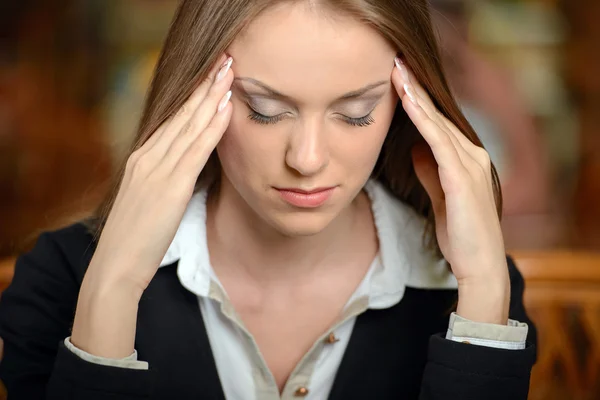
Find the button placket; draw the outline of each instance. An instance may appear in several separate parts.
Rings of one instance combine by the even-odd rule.
[[[253,365],[253,379],[255,383],[257,399],[264,399],[279,398],[279,392],[275,380],[259,350],[258,346],[250,332],[247,329],[226,294],[217,282],[211,281],[210,292],[210,297],[220,304],[221,313],[233,323],[240,333],[244,340],[244,345]]]

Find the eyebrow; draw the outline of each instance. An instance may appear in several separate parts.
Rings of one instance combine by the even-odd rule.
[[[291,97],[281,93],[258,80],[252,78],[246,77],[236,77],[233,81],[239,81],[248,82],[263,89],[264,90],[269,93],[269,96],[279,98],[288,102],[293,102],[293,99]],[[339,97],[335,102],[357,98],[372,90],[389,82],[389,80],[382,80],[365,86],[361,88],[347,93]]]

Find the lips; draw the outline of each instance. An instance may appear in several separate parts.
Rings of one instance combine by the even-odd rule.
[[[293,206],[301,208],[315,208],[324,204],[332,195],[336,187],[322,187],[308,190],[299,188],[279,188],[275,189],[280,193],[281,199]]]
[[[283,188],[277,190],[279,190],[292,192],[302,194],[308,195],[317,193],[333,189],[333,187],[320,187],[322,188],[318,188],[310,190],[306,190],[298,188]]]

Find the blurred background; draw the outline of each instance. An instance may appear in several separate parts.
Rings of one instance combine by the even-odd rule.
[[[527,281],[526,303],[540,331],[540,355],[532,379],[532,399],[600,399],[600,284],[600,51],[600,1],[594,0],[431,0],[434,18],[450,83],[465,114],[480,136],[500,173],[505,199],[503,225],[508,251],[514,255]],[[9,283],[15,256],[28,249],[39,232],[77,220],[90,211],[108,188],[108,180],[133,138],[149,80],[177,0],[3,0],[0,4],[0,289]]]

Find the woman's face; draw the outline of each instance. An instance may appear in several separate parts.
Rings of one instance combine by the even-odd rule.
[[[229,127],[217,148],[224,174],[222,194],[237,196],[241,203],[282,234],[290,236],[315,234],[321,231],[350,205],[368,179],[376,162],[393,116],[397,101],[390,79],[396,52],[375,30],[350,18],[325,14],[320,9],[312,10],[303,4],[286,4],[271,9],[253,21],[243,35],[237,38],[228,51],[234,60],[233,113]]]

